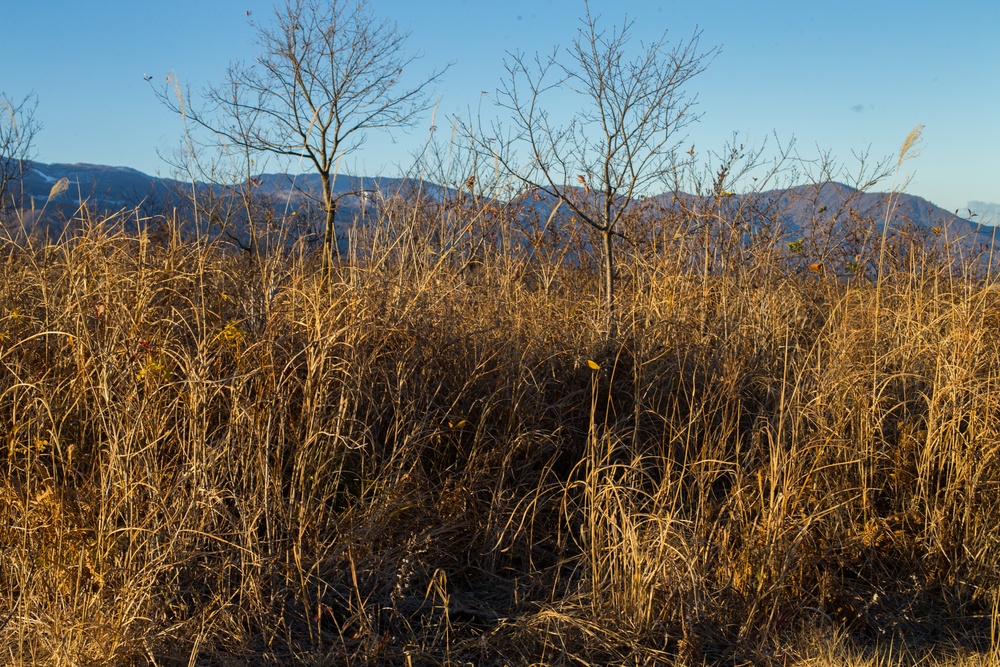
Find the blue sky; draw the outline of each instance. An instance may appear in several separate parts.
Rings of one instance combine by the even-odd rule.
[[[907,190],[954,211],[972,200],[1000,202],[1000,2],[985,0],[924,1],[844,0],[835,4],[798,1],[706,2],[647,0],[591,0],[591,10],[609,23],[635,18],[635,39],[654,39],[666,28],[671,39],[682,39],[700,27],[703,47],[722,47],[707,71],[691,82],[687,92],[697,95],[701,121],[687,133],[700,152],[720,148],[735,132],[750,145],[795,138],[799,153],[807,159],[827,150],[850,169],[857,164],[851,154],[868,150],[873,157],[894,156],[907,133],[918,123],[925,124],[923,155],[905,165],[914,175]],[[152,174],[168,175],[169,169],[158,156],[180,144],[181,121],[159,105],[143,76],[147,73],[160,83],[170,70],[196,89],[220,79],[228,62],[254,56],[253,32],[245,12],[264,22],[272,12],[270,0],[174,0],[170,2],[50,0],[0,0],[6,58],[0,68],[0,90],[16,98],[33,91],[39,98],[38,118],[45,125],[37,140],[38,159],[45,162],[86,162],[133,167]],[[487,101],[481,91],[494,91],[501,79],[506,51],[546,52],[573,39],[583,7],[582,0],[509,0],[500,4],[474,0],[370,0],[371,8],[411,32],[410,47],[423,55],[414,72],[452,64],[436,90],[441,99],[438,116],[465,115]],[[354,173],[395,172],[426,139],[429,117],[410,133],[390,138],[375,137],[345,164]]]

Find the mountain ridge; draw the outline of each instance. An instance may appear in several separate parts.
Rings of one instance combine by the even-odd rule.
[[[892,203],[892,220],[907,220],[924,229],[946,230],[953,235],[971,235],[980,240],[993,235],[995,227],[978,223],[948,211],[919,196],[905,193],[861,192],[846,184],[831,181],[820,184],[808,184],[745,194],[725,193],[726,207],[743,206],[750,202],[757,206],[766,206],[780,212],[779,219],[786,233],[795,234],[826,216],[831,219],[844,214],[868,215],[878,222],[884,219],[887,205]],[[15,186],[15,190],[20,192],[25,209],[42,207],[48,199],[54,184],[63,178],[68,179],[70,187],[49,206],[70,213],[84,202],[93,210],[112,211],[142,206],[153,208],[157,205],[167,208],[172,198],[180,198],[193,184],[176,179],[152,176],[130,167],[101,165],[86,163],[45,163],[35,162]],[[349,196],[353,191],[394,191],[409,183],[418,184],[439,195],[450,190],[446,187],[417,179],[340,175],[335,178],[334,193],[344,197],[340,219],[345,223],[355,217],[363,204],[362,198]],[[308,193],[318,191],[319,178],[314,174],[293,175],[280,173],[263,173],[251,180],[253,185],[266,194],[296,204],[308,199]],[[671,199],[710,200],[711,196],[668,192],[647,198],[668,206]],[[224,191],[227,186],[196,183],[198,187]],[[841,211],[847,205],[850,211]]]

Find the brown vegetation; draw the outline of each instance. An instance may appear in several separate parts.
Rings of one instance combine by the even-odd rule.
[[[664,239],[621,255],[617,336],[603,336],[595,265],[530,259],[470,230],[445,249],[419,224],[426,209],[399,205],[325,283],[315,253],[253,255],[216,245],[116,232],[117,220],[81,220],[80,231],[52,243],[0,241],[0,443],[0,651],[8,664],[701,664],[832,662],[897,664],[930,649],[986,664],[995,657],[1000,556],[1000,294],[985,277],[933,258],[915,239],[889,239],[885,273],[875,282],[810,269],[805,250],[774,243],[721,258],[716,235],[688,233],[681,220],[663,222]]]

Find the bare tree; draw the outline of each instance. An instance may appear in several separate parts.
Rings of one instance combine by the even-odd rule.
[[[34,152],[33,145],[36,134],[40,131],[41,125],[34,117],[38,102],[35,94],[29,94],[19,100],[15,100],[0,91],[0,210],[6,200],[8,188],[16,182],[30,167]]]
[[[613,334],[615,282],[614,245],[631,206],[654,185],[666,182],[675,162],[680,130],[697,118],[692,111],[693,99],[684,94],[685,83],[704,70],[715,51],[699,51],[699,32],[672,48],[664,32],[657,41],[633,49],[630,43],[634,20],[625,19],[623,25],[604,31],[586,3],[583,24],[567,53],[557,49],[547,58],[511,54],[505,65],[507,74],[498,91],[498,104],[512,115],[512,129],[495,128],[496,140],[484,142],[493,157],[526,185],[562,204],[567,213],[594,230],[599,238],[602,261],[602,288],[609,330]],[[564,120],[557,116],[563,108],[576,109]],[[526,154],[521,163],[516,162],[519,149]]]
[[[377,19],[364,0],[289,0],[276,8],[273,24],[254,24],[260,53],[252,64],[234,63],[228,68],[225,83],[206,89],[206,109],[184,109],[182,101],[165,91],[159,98],[187,119],[215,133],[224,142],[249,151],[267,153],[284,158],[306,158],[321,181],[324,222],[323,271],[328,272],[336,245],[335,219],[338,201],[333,188],[339,159],[361,147],[370,131],[410,127],[430,107],[426,89],[439,78],[441,70],[407,84],[403,80],[404,71],[418,58],[405,50],[408,33],[400,32],[393,22]]]

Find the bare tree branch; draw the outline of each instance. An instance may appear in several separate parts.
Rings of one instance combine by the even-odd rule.
[[[529,59],[522,53],[511,53],[505,64],[508,73],[497,92],[498,104],[512,117],[505,142],[483,142],[482,147],[523,184],[564,204],[573,216],[596,231],[602,239],[604,301],[611,326],[614,300],[614,238],[626,235],[620,227],[635,199],[646,193],[653,184],[667,182],[676,164],[675,151],[682,138],[679,133],[698,117],[693,111],[694,98],[685,95],[685,85],[706,68],[716,50],[700,51],[698,32],[676,45],[670,45],[665,32],[653,43],[634,49],[630,43],[634,22],[626,18],[623,24],[606,31],[587,5],[581,28],[568,51],[555,50],[550,57]],[[562,124],[551,117],[549,97],[553,92],[577,97],[576,111]],[[493,134],[504,136],[503,127],[497,125]],[[524,151],[522,161],[516,161],[516,150]]]
[[[8,190],[31,166],[34,155],[34,140],[42,125],[34,118],[38,103],[37,96],[31,93],[17,101],[0,91],[0,211],[7,202]]]
[[[234,63],[228,69],[225,81],[204,91],[205,108],[185,110],[165,91],[159,95],[161,102],[240,149],[292,158],[306,158],[320,178],[325,219],[323,270],[328,272],[336,244],[335,223],[337,200],[333,191],[334,170],[342,157],[361,148],[370,132],[409,128],[430,106],[427,90],[442,75],[442,69],[406,85],[402,75],[419,57],[406,52],[407,34],[390,21],[377,19],[365,0],[288,0],[276,9],[272,24],[252,24],[256,30],[259,54],[252,64]]]

